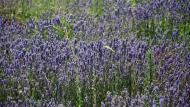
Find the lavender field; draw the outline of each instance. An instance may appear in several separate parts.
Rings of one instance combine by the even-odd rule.
[[[190,0],[0,0],[0,107],[190,107]]]

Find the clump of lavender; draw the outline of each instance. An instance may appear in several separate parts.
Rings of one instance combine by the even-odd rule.
[[[114,1],[106,0],[102,2],[101,13],[98,17],[89,15],[87,9],[93,5],[93,3],[79,0],[78,5],[72,2],[69,8],[74,12],[73,7],[79,10],[72,14],[66,14],[65,20],[58,16],[52,19],[45,15],[38,21],[30,19],[26,25],[19,23],[15,20],[8,20],[0,16],[0,106],[48,106],[52,107],[59,106],[119,106],[123,107],[128,106],[186,106],[190,106],[189,86],[190,56],[188,43],[189,33],[186,29],[189,28],[188,18],[189,4],[187,1],[180,1],[172,0],[168,1],[156,0],[134,5],[124,0]],[[140,37],[139,39],[134,37]],[[185,12],[188,14],[183,14]]]
[[[69,89],[74,86],[80,88],[90,91],[92,86],[105,88],[104,92],[108,91],[113,91],[117,93],[121,90],[124,86],[129,85],[128,89],[130,97],[136,96],[140,92],[144,94],[152,92],[157,86],[151,86],[146,90],[141,90],[138,88],[142,88],[142,83],[145,73],[146,75],[147,63],[146,55],[148,46],[145,42],[134,39],[125,40],[115,39],[108,41],[104,39],[94,42],[88,43],[84,41],[79,41],[58,40],[55,38],[50,38],[46,41],[39,34],[35,38],[31,39],[18,39],[12,42],[9,50],[11,59],[9,59],[9,63],[6,68],[3,69],[4,73],[9,81],[11,85],[11,79],[14,85],[14,80],[17,80],[16,93],[19,94],[19,98],[13,94],[6,96],[11,96],[9,100],[20,99],[24,100],[26,96],[31,96],[31,98],[39,102],[41,98],[44,99],[50,100],[52,97],[56,99],[56,104],[61,103],[65,97],[73,101],[75,100],[69,97],[71,94],[76,95],[75,90],[74,89],[71,93]],[[155,64],[158,68],[156,73],[157,79],[151,83],[160,81],[160,77],[164,78],[161,82],[164,88],[169,81],[165,81],[169,78],[178,79],[172,75],[178,72],[172,70],[168,67],[172,66],[173,61],[183,61],[178,66],[180,70],[184,69],[184,76],[188,68],[188,63],[184,63],[188,61],[188,54],[184,53],[185,49],[181,48],[182,49],[181,54],[185,54],[185,57],[181,59],[175,55],[175,50],[180,51],[181,50],[172,49],[172,47],[163,45],[159,49],[159,45],[153,48],[154,57],[153,57]],[[168,86],[172,88],[167,88],[163,90],[158,90],[163,93],[167,93],[171,96],[169,89],[171,90],[174,87]],[[168,72],[174,72],[171,74],[165,74],[166,77],[161,76],[162,71],[163,67]],[[90,96],[86,98],[91,101],[90,93],[83,92],[80,94]],[[79,77],[79,86],[76,85],[76,77]],[[96,94],[96,98],[104,98],[105,96],[100,95]],[[162,57],[166,57],[163,61],[159,61]],[[98,87],[95,91],[102,91]],[[187,80],[182,80],[186,83],[183,84],[188,84]],[[173,53],[171,55],[169,49],[171,49]],[[179,72],[183,75],[183,70]],[[182,92],[179,88],[178,92]],[[171,56],[167,56],[166,52],[167,53]],[[162,56],[163,52],[165,56]],[[7,87],[13,87],[8,85]],[[19,78],[16,76],[20,75]],[[125,80],[128,78],[130,80]],[[133,104],[133,100],[131,103]],[[11,78],[8,77],[15,77]]]

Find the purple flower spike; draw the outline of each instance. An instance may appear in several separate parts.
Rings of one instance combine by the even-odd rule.
[[[29,28],[34,29],[35,28],[35,24],[33,20],[31,20],[33,19],[29,20],[28,25]]]
[[[60,16],[56,16],[53,20],[53,23],[56,24],[60,24],[61,23]]]

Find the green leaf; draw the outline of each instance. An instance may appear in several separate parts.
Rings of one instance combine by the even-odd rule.
[[[99,17],[100,16],[103,14],[103,0],[93,0],[92,3],[92,5],[90,9],[90,15],[97,16]]]
[[[57,31],[58,35],[60,38],[64,38],[65,34],[65,31],[59,26],[53,26],[53,28]]]

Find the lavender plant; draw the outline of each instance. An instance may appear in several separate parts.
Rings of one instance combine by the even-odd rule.
[[[189,34],[189,2],[185,0],[180,1],[174,0],[167,1],[161,0],[156,0],[140,1],[134,0],[129,2],[125,0],[100,0],[88,1],[78,0],[73,2],[66,1],[68,5],[65,13],[52,18],[51,14],[42,14],[38,21],[32,17],[25,23],[21,23],[15,18],[10,20],[4,16],[0,18],[0,106],[11,107],[9,106],[18,107],[32,106],[41,107],[60,107],[64,106],[73,107],[89,107],[94,106],[111,107],[158,106],[171,106],[188,107],[190,103],[190,83],[189,81],[190,69]]]

